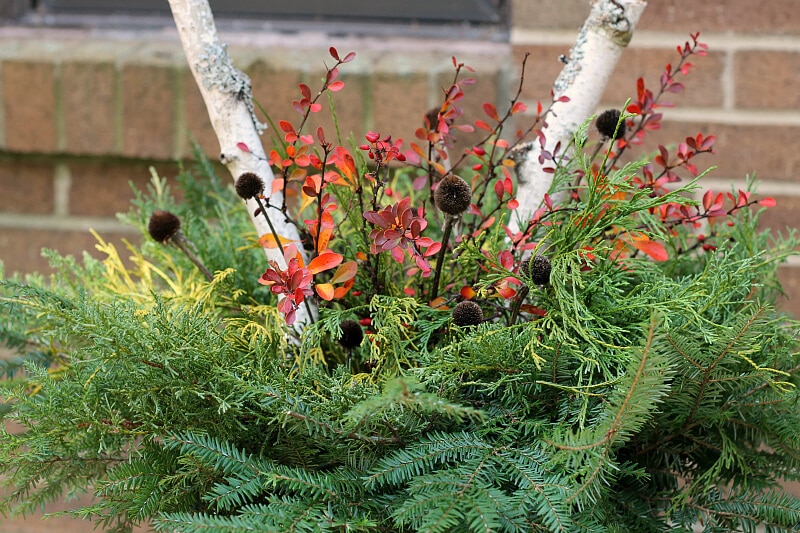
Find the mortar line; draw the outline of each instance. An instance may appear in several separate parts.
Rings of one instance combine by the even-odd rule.
[[[668,121],[693,122],[710,122],[721,124],[743,126],[800,126],[800,111],[785,109],[766,110],[762,109],[734,109],[691,107],[679,107],[664,111],[663,120]]]
[[[3,74],[4,70],[4,62],[0,60],[0,146],[5,147],[6,145],[6,123],[5,112],[3,82],[4,78]]]
[[[756,179],[757,186],[756,193],[759,196],[795,196],[800,197],[800,183],[786,180],[764,179]],[[729,192],[732,187],[744,189],[746,185],[746,180],[742,177],[727,179],[723,177],[705,177],[700,180],[700,184],[704,189],[709,188],[719,192]]]
[[[742,35],[743,34],[730,35],[718,33],[701,33],[699,41],[709,45],[711,51],[757,50],[764,51],[800,51],[800,37],[794,36],[779,36],[764,34]],[[573,30],[512,29],[510,33],[510,44],[515,45],[563,45],[572,46],[579,31]],[[666,32],[642,30],[636,30],[629,46],[633,48],[672,48],[691,39],[688,34],[677,32]]]
[[[71,172],[68,165],[63,162],[57,162],[54,168],[54,178],[53,182],[54,188],[54,215],[59,216],[67,216],[69,213],[69,196],[72,180]]]
[[[139,234],[135,228],[125,225],[113,218],[79,216],[75,217],[55,215],[9,213],[0,213],[0,228],[31,229],[53,231],[73,231],[88,232],[90,228],[100,232],[109,232],[131,234]]]
[[[722,93],[722,108],[726,110],[734,110],[736,98],[735,61],[736,50],[727,50],[724,55],[721,77]]]

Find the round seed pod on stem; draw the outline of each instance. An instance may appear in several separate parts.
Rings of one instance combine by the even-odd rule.
[[[208,281],[213,281],[213,275],[191,249],[197,249],[192,242],[184,236],[181,230],[181,223],[179,218],[174,214],[168,211],[158,210],[151,215],[148,225],[148,232],[154,240],[164,245],[173,244],[190,259],[204,275]]]
[[[462,214],[470,205],[472,194],[472,190],[469,184],[459,176],[450,173],[440,181],[434,193],[434,201],[437,208],[445,214],[445,226],[443,230],[442,245],[438,255],[430,299],[435,299],[438,295],[440,279],[447,247],[454,222],[460,218]]]
[[[451,312],[454,325],[465,327],[476,326],[483,322],[484,319],[483,312],[480,306],[474,302],[467,300],[465,300],[456,305]]]
[[[251,172],[247,172],[240,175],[235,182],[235,189],[238,195],[244,200],[254,199],[258,205],[260,213],[262,214],[268,225],[271,233],[276,243],[280,246],[281,240],[270,219],[266,210],[266,206],[262,203],[261,199],[265,186],[263,180],[256,174]]]

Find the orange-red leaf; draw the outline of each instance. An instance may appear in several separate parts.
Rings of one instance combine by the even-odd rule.
[[[333,300],[335,291],[333,286],[327,282],[323,284],[316,284],[315,289],[317,293],[323,300],[328,301]]]
[[[345,84],[342,80],[337,80],[328,85],[328,89],[333,92],[335,92],[339,91],[344,88]]]
[[[259,237],[258,241],[259,245],[265,248],[270,249],[274,249],[279,247],[279,245],[276,241],[275,237],[272,233],[268,233]],[[280,247],[282,247],[288,243],[295,242],[293,240],[279,235],[278,237],[280,241]]]
[[[308,266],[308,269],[311,274],[316,274],[323,271],[331,269],[339,265],[343,260],[343,256],[337,253],[331,251],[327,251],[312,259]]]
[[[353,278],[344,283],[342,286],[338,287],[334,290],[334,299],[342,298],[348,293],[355,283],[355,279]]]
[[[323,227],[319,234],[317,246],[317,251],[324,251],[327,247],[330,240],[334,232],[331,229]]]
[[[445,305],[447,300],[445,298],[441,297],[437,297],[437,298],[433,300],[429,303],[430,307],[438,309],[448,309]]]
[[[764,207],[773,207],[776,205],[776,201],[774,198],[770,197],[766,197],[759,200],[758,204]]]
[[[460,290],[460,295],[465,299],[471,299],[477,296],[477,293],[472,287],[468,286],[463,286]]]
[[[357,262],[353,261],[349,261],[340,265],[334,274],[331,280],[331,283],[341,283],[347,281],[351,279],[356,275],[358,268]]]
[[[645,235],[639,235],[633,239],[632,243],[635,248],[644,253],[656,261],[665,261],[669,259],[669,256],[667,251],[663,244],[652,240]]]

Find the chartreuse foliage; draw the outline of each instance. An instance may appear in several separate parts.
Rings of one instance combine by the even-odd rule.
[[[730,212],[731,225],[715,226],[715,248],[699,249],[684,226],[658,217],[660,207],[690,205],[695,182],[658,196],[630,181],[642,162],[607,172],[600,183],[588,157],[576,157],[556,168],[555,190],[573,188],[576,170],[588,180],[561,208],[552,207],[535,231],[536,253],[548,255],[552,266],[549,285],[539,285],[508,269],[502,258],[505,234],[497,223],[461,245],[455,270],[475,280],[475,299],[487,298],[513,274],[527,286],[528,307],[509,321],[510,306],[494,305],[495,316],[472,328],[453,325],[450,313],[392,287],[353,305],[330,305],[294,343],[270,292],[255,281],[264,269],[263,252],[253,247],[247,214],[229,189],[221,185],[207,162],[182,176],[184,202],[178,205],[158,178],[123,219],[145,231],[148,213],[166,208],[179,214],[199,256],[217,275],[209,282],[178,251],[147,240],[123,254],[101,240],[105,261],[64,259],[50,254],[56,272],[51,278],[7,279],[2,283],[2,339],[17,355],[4,363],[5,419],[11,423],[0,437],[0,467],[9,487],[2,511],[27,513],[65,493],[93,492],[97,502],[73,513],[97,521],[108,530],[124,531],[145,521],[166,532],[330,532],[648,531],[687,530],[699,523],[707,531],[796,530],[800,525],[800,501],[782,492],[779,481],[800,479],[797,324],[776,310],[778,265],[792,252],[796,242],[757,231],[757,212],[745,207]],[[338,345],[344,319],[371,319],[365,340],[355,348]],[[636,238],[642,254],[621,252],[618,241]],[[584,129],[575,140],[579,153],[586,138]]]

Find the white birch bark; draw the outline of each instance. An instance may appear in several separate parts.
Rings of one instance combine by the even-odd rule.
[[[572,48],[567,63],[553,85],[554,99],[564,96],[570,97],[568,102],[556,102],[546,119],[547,125],[542,130],[546,138],[545,149],[551,153],[559,141],[562,148],[567,147],[578,127],[594,113],[609,79],[622,53],[632,38],[634,29],[647,4],[647,0],[594,0],[590,14],[584,23]],[[541,203],[552,184],[552,175],[543,171],[544,167],[553,165],[553,161],[538,162],[542,148],[537,140],[523,147],[517,165],[518,186],[517,197],[520,205],[510,227],[515,231],[524,226]]]
[[[220,145],[220,160],[229,170],[234,180],[246,172],[253,172],[262,178],[265,184],[265,195],[270,193],[274,176],[266,159],[264,148],[259,135],[266,126],[260,123],[255,115],[249,77],[234,66],[226,51],[226,45],[219,40],[212,12],[207,0],[168,0],[189,66],[205,103],[210,120]],[[283,215],[271,209],[270,220],[279,236],[299,242],[300,237],[296,227],[285,221]],[[253,216],[258,207],[255,201],[251,199],[246,204],[254,225],[259,236],[272,233],[263,215]],[[266,249],[267,258],[276,262],[284,269],[286,265],[281,249]],[[312,320],[303,305],[297,311],[296,326],[301,328]],[[270,195],[270,204],[281,206],[283,199],[281,193]],[[249,153],[239,148],[237,143],[243,143],[250,149]],[[312,313],[317,313],[313,302],[309,301]]]

